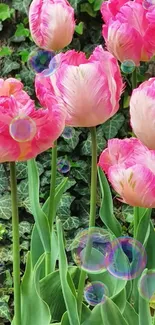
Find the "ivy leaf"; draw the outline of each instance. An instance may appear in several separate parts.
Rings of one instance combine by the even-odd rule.
[[[110,139],[115,137],[117,134],[119,130],[122,126],[125,120],[125,118],[123,114],[119,113],[115,115],[110,119],[103,124],[103,128],[104,134],[106,138],[106,139]]]
[[[0,318],[3,318],[9,320],[11,323],[11,318],[10,314],[9,307],[8,303],[2,300],[4,299],[0,298]]]
[[[76,168],[72,168],[71,173],[75,179],[81,180],[86,183],[88,183],[90,178],[90,172],[88,170],[88,164],[84,161],[81,160],[76,163],[77,168],[76,166]]]
[[[26,180],[23,180],[19,183],[17,187],[18,191],[18,194],[19,200],[22,200],[28,197],[29,195],[28,183],[28,179],[24,179]]]
[[[10,56],[12,52],[12,50],[8,47],[3,46],[0,51],[0,57]]]
[[[66,216],[69,217],[70,215],[70,208],[71,204],[75,198],[76,197],[74,197],[69,193],[64,193],[60,201],[57,211],[57,215],[62,221],[66,220]]]
[[[0,247],[0,261],[3,262],[12,262],[13,260],[12,252],[12,248],[10,246],[6,246],[4,247]]]
[[[80,5],[80,11],[82,12],[86,12],[90,15],[88,16],[95,17],[96,17],[96,12],[94,12],[92,7],[91,4],[87,3],[84,3]]]
[[[7,58],[4,63],[4,67],[3,67],[1,72],[3,76],[9,74],[11,71],[16,70],[20,68],[20,64],[17,62],[10,60],[12,59]]]
[[[81,22],[79,24],[75,26],[75,32],[80,35],[84,34],[83,33],[84,24],[85,23]]]
[[[5,171],[4,166],[3,164],[0,164],[0,194],[4,194],[4,192],[8,190],[9,185],[9,181],[7,175]]]
[[[94,3],[93,7],[94,11],[96,11],[100,10],[101,6],[101,5],[103,2],[103,0],[95,0]]]
[[[22,23],[21,23],[17,25],[17,27],[16,31],[14,35],[17,37],[22,37],[20,36],[29,37],[30,36],[30,32],[29,29],[25,28],[24,24]]]
[[[5,4],[0,4],[0,20],[3,21],[9,18],[10,18],[11,15],[9,6]]]
[[[0,196],[0,218],[2,219],[9,220],[11,218],[12,214],[11,198],[10,194],[6,193],[8,194],[4,194],[3,196]]]
[[[97,128],[97,134],[96,132],[97,138],[97,154],[99,155],[101,152],[106,146],[106,141],[104,137],[103,126],[101,126]],[[83,143],[81,149],[81,154],[83,155],[90,156],[92,155],[91,148],[91,136],[90,131],[87,138]]]
[[[63,223],[63,227],[65,230],[69,230],[76,229],[79,227],[80,223],[79,218],[77,217],[72,216],[70,217]]]

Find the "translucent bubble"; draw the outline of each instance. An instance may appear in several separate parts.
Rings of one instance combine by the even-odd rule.
[[[63,131],[62,135],[64,139],[71,139],[73,135],[73,130],[75,130],[71,127],[65,127],[64,131]]]
[[[135,65],[134,61],[130,60],[126,60],[121,63],[121,68],[122,72],[126,74],[130,74],[134,71],[136,66]]]
[[[31,141],[34,137],[37,131],[35,122],[28,116],[16,116],[11,122],[9,127],[9,131],[12,138],[18,142],[24,142]]]
[[[64,174],[69,172],[70,168],[70,164],[69,161],[68,161],[64,159],[60,159],[59,161],[58,159],[57,165],[57,169],[60,173]]]
[[[143,7],[145,10],[149,10],[150,7],[155,5],[155,0],[143,0],[143,4],[142,2]]]
[[[90,273],[100,273],[104,271],[105,269],[105,258],[108,252],[111,245],[112,236],[111,236],[109,232],[101,228],[91,227],[93,228],[87,229],[79,233],[73,242],[71,246],[72,254],[73,259],[77,265],[86,271]]]
[[[43,50],[35,50],[30,54],[28,62],[30,68],[34,70],[34,72],[40,74],[45,77],[51,76],[52,74],[56,72],[60,65],[60,56],[55,54],[54,52]]]
[[[95,281],[91,283],[90,283],[85,287],[84,292],[84,297],[86,301],[89,305],[94,306],[100,303],[105,303],[107,295],[108,296],[109,296],[109,292],[107,286],[101,282],[99,281]]]
[[[151,269],[153,270],[148,270],[142,274],[142,275],[138,283],[138,289],[140,294],[144,299],[148,301],[153,300],[154,300],[155,290],[155,269]]]
[[[115,277],[128,280],[136,278],[137,276],[141,274],[146,265],[147,259],[147,257],[145,249],[142,244],[133,238],[129,237],[119,237],[121,238],[116,238],[111,244],[111,249],[105,260],[106,266],[108,271]]]

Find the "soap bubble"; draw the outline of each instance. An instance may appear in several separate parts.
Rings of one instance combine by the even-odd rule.
[[[31,141],[34,137],[37,131],[35,122],[28,116],[16,116],[11,122],[9,127],[9,131],[12,138],[18,142],[24,142]]]
[[[142,244],[133,238],[129,237],[120,237],[112,241],[111,245],[111,249],[109,253],[106,257],[105,263],[106,263],[107,270],[114,276],[118,278],[128,280],[136,278],[137,276],[141,274],[146,265],[147,259],[147,257],[145,249]]]
[[[60,173],[64,174],[69,172],[70,168],[70,164],[69,161],[68,161],[65,159],[59,159],[57,163],[57,169]]]
[[[138,283],[138,287],[139,293],[145,300],[149,301],[154,299],[155,291],[155,269],[151,269],[151,270],[144,271],[144,272],[141,277]]]
[[[65,139],[71,139],[73,135],[74,129],[71,127],[65,127],[64,132],[63,130],[62,137]]]
[[[92,228],[84,230],[85,231],[80,232],[74,240],[71,246],[73,260],[74,260],[76,264],[86,271],[90,273],[100,273],[104,271],[105,271],[105,259],[106,255],[108,252],[111,245],[112,236],[110,234],[107,230],[100,228],[92,227]]]
[[[50,76],[54,73],[56,72],[60,65],[60,57],[59,55],[55,55],[55,52],[44,50],[36,50],[32,52],[29,57],[28,63],[31,69],[33,69],[35,73],[41,74],[42,76],[46,77]]]
[[[135,65],[134,61],[130,60],[126,60],[121,63],[121,68],[122,72],[126,74],[130,74],[134,71],[136,66]]]
[[[143,0],[143,4],[142,2],[143,7],[145,10],[149,10],[150,7],[155,5],[155,0]]]
[[[109,296],[109,292],[107,286],[101,282],[99,281],[95,281],[91,283],[90,283],[85,287],[84,292],[84,297],[86,301],[89,305],[94,306],[100,303],[105,303],[107,295],[108,296]]]

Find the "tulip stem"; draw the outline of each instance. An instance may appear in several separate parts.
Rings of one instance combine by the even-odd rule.
[[[19,222],[18,207],[17,190],[16,171],[16,167],[15,162],[11,162],[10,165],[10,177],[11,191],[12,211],[12,222],[13,242],[13,271],[14,291],[14,323],[17,325],[21,325],[21,305],[20,284],[20,254],[19,233]]]
[[[132,86],[132,90],[136,88],[137,86],[137,69],[135,66],[135,69],[132,74],[131,78]]]
[[[51,233],[52,235],[53,226],[55,215],[55,195],[56,179],[57,155],[57,141],[54,142],[54,147],[52,149],[51,169],[51,174],[50,191],[49,208],[48,213],[48,217]]]
[[[138,207],[134,207],[134,238],[136,239],[138,225],[139,223],[139,208]]]
[[[96,131],[96,127],[91,127],[93,128],[90,128],[92,144],[92,156],[91,175],[91,186],[90,205],[90,212],[89,225],[89,229],[95,226],[96,212],[96,202],[97,182],[97,146]],[[86,276],[86,272],[83,270],[81,270],[78,288],[77,297],[77,304],[78,312],[80,320],[81,320],[82,305],[83,299],[83,293],[85,284]]]
[[[48,211],[48,218],[50,229],[50,234],[52,238],[53,225],[55,216],[55,195],[56,177],[56,172],[57,154],[57,141],[54,142],[54,146],[52,149],[51,169],[51,173],[50,190],[49,204]],[[51,266],[52,255],[51,257],[52,252],[48,253],[46,253],[45,268],[45,272],[47,276],[52,271]]]

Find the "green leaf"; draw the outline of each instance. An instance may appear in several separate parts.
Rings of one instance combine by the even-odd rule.
[[[60,277],[63,295],[65,301],[66,307],[68,313],[68,317],[70,322],[70,325],[80,325],[80,323],[77,310],[77,304],[76,299],[68,283],[68,267],[67,260],[64,248],[63,235],[63,233],[61,223],[60,221],[57,221],[57,228],[59,252],[59,263]]]
[[[152,318],[150,312],[149,302],[145,300],[139,295],[139,325],[152,325]]]
[[[40,268],[44,258],[42,255],[35,266],[34,271],[32,265],[31,257],[30,252],[27,259],[27,261],[26,270],[22,281],[21,288],[21,298],[22,320],[22,325],[35,325],[33,324],[42,325],[49,325],[51,316],[50,315],[50,311],[48,306],[43,300],[40,295],[40,288],[39,284],[40,274]]]
[[[86,184],[90,182],[90,171],[88,171],[88,163],[82,160],[79,160],[76,164],[76,168],[72,168],[71,175],[72,173],[73,177],[86,183]]]
[[[128,325],[138,325],[138,315],[135,311],[133,307],[130,305],[128,301],[126,303],[125,311],[124,309],[123,315],[126,320],[128,323]]]
[[[126,305],[126,290],[124,289],[114,297],[113,297],[112,301],[117,305],[121,313],[123,313]]]
[[[39,201],[39,177],[37,167],[34,159],[27,161],[28,165],[28,169],[29,187],[29,195],[32,209],[37,228],[43,245],[46,252],[50,252],[51,251],[51,247],[50,232],[48,220],[45,214],[41,208]]]
[[[118,113],[115,115],[110,119],[103,124],[103,128],[106,139],[110,139],[115,137],[117,134],[119,130],[122,126],[125,120],[125,118],[123,114],[119,113]]]
[[[149,235],[150,229],[150,221],[152,209],[145,209],[144,213],[143,214],[143,215],[140,220],[137,228],[136,239],[143,244],[144,244]]]
[[[0,57],[10,56],[12,52],[12,51],[9,47],[3,46],[0,51]]]
[[[28,60],[30,54],[28,50],[25,49],[25,50],[20,51],[19,54],[21,57],[22,62],[26,63]]]
[[[0,164],[0,194],[4,194],[4,192],[8,190],[9,186],[9,181],[8,176],[5,169],[3,164]]]
[[[29,29],[25,28],[26,27],[22,24],[24,23],[21,23],[17,25],[17,28],[15,34],[16,37],[22,37],[20,36],[29,37],[30,36],[30,32]]]
[[[87,3],[84,3],[80,5],[80,11],[83,12],[87,12],[89,16],[94,17],[96,17],[96,12],[94,12],[92,7],[91,4]]]
[[[72,201],[73,203],[74,197],[68,192],[63,194],[58,206],[57,211],[57,216],[59,216],[59,218],[63,221],[67,220],[66,219],[66,217],[69,217],[70,213],[70,208]]]
[[[1,73],[3,76],[8,74],[12,71],[14,70],[18,70],[20,68],[20,64],[11,60],[12,59],[6,58],[6,60],[5,60],[3,68],[2,67]]]
[[[79,227],[80,223],[79,217],[76,217],[72,216],[68,218],[63,224],[63,226],[64,230],[68,230],[77,229]]]
[[[119,223],[115,217],[113,211],[113,204],[112,197],[109,185],[105,175],[101,168],[98,168],[98,172],[100,185],[102,196],[102,201],[100,209],[100,217],[103,222],[109,230],[111,230],[118,238],[121,234],[121,227]]]
[[[10,194],[6,193],[8,194],[4,194],[3,196],[0,196],[0,218],[2,219],[9,220],[11,218],[12,214],[11,198]]]
[[[101,5],[103,2],[103,0],[95,0],[94,3],[93,7],[94,11],[96,11],[100,10],[101,6]]]
[[[79,24],[75,26],[75,32],[80,35],[84,34],[83,33],[84,24],[85,23],[81,22]]]
[[[9,18],[10,18],[11,14],[10,13],[10,9],[8,5],[4,4],[1,3],[0,6],[0,20],[3,21]]]
[[[155,267],[155,256],[154,249],[151,248],[155,247],[155,232],[152,222],[150,222],[150,233],[147,243],[146,247],[147,259],[147,268],[150,269],[154,269]]]
[[[9,320],[11,323],[11,317],[8,303],[2,300],[4,299],[0,298],[0,318],[3,318]]]
[[[106,300],[107,301],[103,304],[98,304],[93,310],[90,317],[84,322],[83,321],[82,325],[94,325],[98,324],[107,325],[115,324],[120,325],[128,325],[128,324],[117,307],[114,302],[107,297]]]

